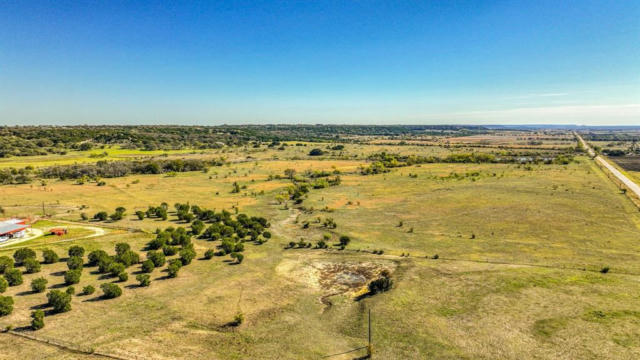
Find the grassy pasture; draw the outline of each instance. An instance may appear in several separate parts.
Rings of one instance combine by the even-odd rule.
[[[139,265],[132,267],[121,298],[99,301],[98,294],[74,297],[71,312],[45,317],[46,327],[33,334],[131,358],[173,359],[308,359],[343,352],[366,344],[367,308],[373,311],[375,357],[386,359],[428,358],[449,359],[518,359],[532,357],[543,359],[632,359],[640,356],[640,255],[640,213],[587,157],[571,165],[522,166],[502,164],[432,164],[396,169],[386,174],[363,176],[356,173],[361,160],[308,160],[309,147],[290,147],[283,151],[271,150],[252,153],[250,161],[210,169],[208,173],[181,173],[176,176],[150,175],[107,179],[107,186],[75,185],[69,181],[53,181],[46,187],[26,185],[0,187],[0,202],[9,215],[38,215],[43,201],[54,219],[78,220],[81,212],[113,211],[117,206],[127,207],[128,217],[115,225],[152,230],[177,223],[134,218],[133,211],[166,202],[186,202],[220,210],[238,206],[242,212],[268,217],[274,237],[264,245],[248,245],[242,265],[230,265],[221,258],[201,260],[204,251],[219,243],[194,239],[198,257],[174,279],[164,279],[163,269],[155,269],[149,289],[134,286]],[[288,185],[287,180],[268,180],[269,175],[282,174],[286,168],[342,171],[342,185],[311,191],[303,206],[315,209],[311,214],[274,204],[275,195]],[[325,270],[367,263],[393,270],[394,290],[355,302],[351,291],[335,291],[342,275]],[[16,302],[14,313],[0,319],[0,327],[28,325],[31,308],[47,302],[45,295],[28,292],[32,277],[47,276],[50,287],[61,286],[64,262],[44,266],[40,274],[25,274],[25,284],[7,289]],[[125,241],[140,253],[152,235],[111,229],[105,236],[49,245],[64,258],[70,245],[80,244],[88,250],[103,249],[112,254],[115,243]],[[78,355],[0,333],[3,355],[13,358],[38,353],[54,358],[82,358]],[[335,242],[342,233],[351,236],[352,242],[346,250],[282,249],[290,241],[318,239],[329,231]],[[85,285],[109,282],[85,267],[77,292]],[[362,152],[396,148],[388,146],[347,145],[347,151]],[[333,217],[339,226],[333,231],[314,223],[317,217]],[[225,326],[239,310],[245,314],[246,322],[237,328]],[[415,154],[450,149],[415,146]],[[233,181],[248,187],[239,194],[230,193]],[[363,354],[357,352],[332,358],[350,359]],[[610,265],[611,273],[599,274],[599,268]],[[245,160],[249,153],[226,153]],[[373,255],[367,251],[382,249],[385,255]],[[304,221],[312,222],[308,230],[301,227]],[[0,256],[13,254],[0,249]],[[427,259],[437,253],[440,259]]]

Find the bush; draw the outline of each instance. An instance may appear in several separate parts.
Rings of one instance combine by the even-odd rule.
[[[102,250],[93,250],[95,251],[90,252],[88,256],[88,266],[97,266],[99,263],[100,259],[107,258],[110,256],[104,251]]]
[[[48,305],[53,307],[53,311],[56,313],[66,312],[71,310],[71,302],[72,296],[66,293],[59,290],[51,290],[47,295],[48,301]]]
[[[151,277],[147,274],[140,274],[136,276],[136,280],[139,282],[139,286],[144,287],[149,286],[151,281],[150,278]]]
[[[174,246],[166,245],[164,245],[162,249],[163,249],[163,254],[166,256],[170,256],[174,255],[178,252],[178,248]]]
[[[187,265],[191,263],[191,262],[196,256],[196,252],[191,248],[185,248],[179,252],[180,259],[183,265]]]
[[[15,251],[13,257],[15,261],[15,265],[22,265],[25,260],[29,258],[36,258],[36,253],[32,249],[26,248],[22,248]]]
[[[145,273],[150,273],[155,269],[155,265],[152,260],[148,259],[142,263],[142,265],[141,270]]]
[[[604,274],[608,273],[610,269],[608,266],[604,266],[606,267],[601,268],[600,272]]]
[[[13,269],[6,270],[4,276],[10,287],[11,286],[16,286],[22,284],[23,282],[22,272],[18,269],[12,268]]]
[[[204,228],[204,223],[200,220],[195,220],[191,225],[191,229],[193,234],[195,235],[199,235],[202,231]]]
[[[374,294],[387,291],[392,288],[393,282],[388,276],[381,276],[381,277],[377,279],[370,282],[368,286],[369,292],[369,293]]]
[[[69,286],[66,290],[65,292],[70,295],[74,295],[75,293],[75,288],[73,286]]]
[[[117,255],[121,255],[132,249],[128,243],[117,243],[115,246],[115,250]]]
[[[232,326],[238,326],[242,324],[244,320],[244,316],[243,313],[239,312],[234,316],[234,320],[231,323]]]
[[[230,256],[233,260],[234,258],[238,264],[242,263],[244,257],[243,254],[235,252],[233,254],[232,252]]]
[[[0,274],[4,274],[7,269],[13,268],[14,264],[14,260],[11,258],[7,256],[0,256]]]
[[[65,282],[67,285],[80,283],[79,282],[82,274],[81,269],[77,269],[73,270],[69,270],[65,272],[64,277]]]
[[[182,265],[182,262],[177,259],[173,259],[169,264],[168,269],[167,267],[168,273],[168,277],[173,278],[177,277],[179,271]]]
[[[128,280],[128,273],[125,271],[122,272],[118,274],[119,281],[124,282]]]
[[[340,235],[339,241],[341,246],[346,246],[350,243],[351,239],[347,236],[346,235],[342,235],[341,237]]]
[[[153,263],[155,267],[160,267],[164,265],[166,261],[165,256],[162,252],[154,251],[152,250],[147,253],[147,259],[151,260]]]
[[[129,250],[126,251],[121,254],[117,255],[116,254],[115,261],[116,261],[125,265],[125,267],[128,267],[134,264],[140,263],[140,259],[139,254],[133,251]]]
[[[67,265],[70,270],[82,269],[83,267],[83,259],[80,257],[76,256],[72,256],[67,259]]]
[[[109,265],[108,270],[108,271],[113,277],[117,276],[124,271],[126,270],[125,265],[117,262],[113,262]]]
[[[109,256],[100,259],[98,263],[98,269],[99,273],[105,273],[109,272],[109,269],[114,262],[113,258]]]
[[[31,282],[31,287],[33,292],[39,293],[44,292],[48,283],[48,280],[43,277],[38,277],[40,278],[33,279]]]
[[[321,149],[317,148],[313,148],[309,153],[310,156],[319,156],[324,154],[324,153]]]
[[[44,327],[44,318],[45,314],[44,311],[40,310],[36,310],[31,313],[31,319],[32,317],[31,326],[33,330],[38,330]]]
[[[143,220],[145,216],[145,213],[142,211],[136,211],[136,213],[135,213],[139,220]]]
[[[270,239],[272,235],[269,231],[264,231],[262,234],[262,236],[266,239]]]
[[[93,216],[93,219],[100,221],[104,221],[107,220],[108,216],[108,214],[106,211],[102,211],[97,213]]]
[[[0,296],[0,316],[5,316],[11,314],[13,310],[13,306],[14,302],[13,298],[9,296]]]
[[[8,283],[6,279],[2,277],[0,277],[0,293],[4,293],[6,290],[8,286]]]
[[[75,256],[82,257],[84,256],[85,251],[83,247],[76,245],[72,246],[71,246],[68,251],[68,255],[71,257]]]
[[[121,296],[122,292],[121,288],[116,284],[112,283],[104,283],[99,287],[102,289],[103,293],[103,297],[108,299],[115,298]]]
[[[213,249],[209,249],[204,253],[204,257],[207,259],[211,259],[215,254],[215,251]]]
[[[94,293],[95,291],[95,290],[94,286],[90,285],[86,285],[88,286],[83,287],[82,294],[85,295],[90,295]]]
[[[51,264],[55,263],[59,261],[59,256],[53,250],[49,249],[44,249],[42,253],[44,262],[46,264]]]
[[[41,270],[41,266],[39,262],[39,261],[34,258],[28,258],[24,260],[24,262],[25,268],[27,273],[31,274],[32,273],[36,273],[40,271]]]

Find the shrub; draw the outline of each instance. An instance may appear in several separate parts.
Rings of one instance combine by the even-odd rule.
[[[67,259],[67,265],[70,270],[82,269],[83,267],[83,260],[81,257],[77,256],[72,256]]]
[[[116,254],[115,261],[116,261],[123,264],[126,268],[134,264],[140,263],[140,259],[139,254],[133,251],[129,250],[126,251],[121,254],[117,255]]]
[[[232,252],[230,256],[233,260],[234,258],[238,264],[242,263],[244,257],[243,254],[235,252],[233,254]]]
[[[85,213],[84,212],[80,214],[81,218],[81,220],[86,221],[89,219],[89,216]]]
[[[147,259],[151,260],[153,263],[155,267],[160,267],[164,265],[166,261],[165,259],[165,255],[161,252],[155,251],[152,250],[147,253]]]
[[[187,265],[191,263],[191,262],[196,256],[196,252],[191,248],[185,248],[179,252],[180,259],[183,265]]]
[[[272,235],[269,231],[264,231],[262,234],[262,236],[266,239],[270,239]]]
[[[73,286],[69,286],[66,290],[65,292],[70,295],[74,295],[75,293],[75,288]]]
[[[88,265],[91,266],[97,266],[99,263],[100,259],[104,258],[108,258],[109,256],[105,251],[101,250],[95,250],[91,252],[90,252],[88,256]]]
[[[36,310],[31,313],[31,319],[32,317],[31,326],[33,330],[38,330],[44,327],[44,318],[45,314],[44,311],[40,310]]]
[[[244,316],[243,313],[239,312],[234,316],[234,320],[231,323],[232,326],[238,326],[242,324],[244,320]]]
[[[388,276],[381,276],[381,277],[377,279],[370,282],[368,286],[369,291],[372,295],[377,293],[387,291],[392,288],[393,282]]]
[[[47,295],[48,301],[48,305],[53,307],[53,311],[56,313],[66,312],[71,310],[71,301],[72,297],[68,294],[59,290],[51,290]]]
[[[88,286],[83,287],[82,294],[86,295],[90,295],[94,293],[95,291],[95,290],[94,286],[90,285],[86,285]]]
[[[48,280],[43,277],[38,277],[40,278],[36,278],[31,281],[31,287],[33,292],[39,293],[44,292],[48,283]]]
[[[204,223],[200,220],[195,220],[191,225],[191,229],[193,234],[195,235],[199,235],[202,231],[204,228]]]
[[[130,250],[131,250],[130,244],[121,242],[122,243],[117,243],[115,246],[115,250],[117,255],[121,255],[125,253]]]
[[[174,246],[166,245],[164,245],[162,249],[163,249],[163,254],[166,256],[170,256],[174,255],[178,252],[178,248]]]
[[[117,276],[121,273],[126,269],[124,264],[116,262],[112,262],[109,266],[108,268],[108,272],[113,276]]]
[[[151,281],[150,278],[151,277],[147,274],[140,274],[136,276],[136,280],[139,282],[139,286],[144,287],[149,286]]]
[[[14,302],[13,298],[9,296],[0,296],[0,316],[5,316],[11,314],[13,310],[13,306]]]
[[[65,272],[64,277],[65,283],[69,285],[71,284],[75,284],[79,283],[81,276],[81,269],[76,269],[74,270],[69,270]]]
[[[145,213],[142,211],[136,211],[136,214],[139,220],[143,220],[145,216]]]
[[[44,262],[46,264],[51,264],[55,263],[59,261],[59,256],[53,250],[49,249],[44,249],[42,253]]]
[[[103,297],[108,299],[115,298],[121,296],[122,292],[121,288],[116,284],[112,283],[104,283],[99,287],[102,289],[103,293]]]
[[[109,272],[109,270],[110,266],[114,263],[114,259],[112,257],[108,256],[100,259],[98,263],[98,269],[99,273],[105,273]]]
[[[4,276],[10,287],[11,286],[16,286],[22,284],[23,282],[22,272],[18,269],[12,268],[13,269],[6,270]]]
[[[11,258],[7,256],[0,256],[0,274],[4,274],[4,272],[8,269],[13,268],[14,264],[14,260]]]
[[[22,265],[25,260],[29,258],[36,258],[36,254],[34,250],[27,248],[22,248],[15,251],[13,257],[15,261],[15,265]]]
[[[31,274],[32,273],[36,273],[40,271],[41,267],[40,263],[37,259],[33,258],[28,258],[24,260],[24,262],[25,268],[27,273]]]
[[[122,272],[118,274],[119,281],[124,282],[128,280],[128,273],[125,271]]]
[[[438,259],[439,259],[439,255],[438,254],[434,254],[436,255],[433,255],[432,259],[435,259],[433,260]]]
[[[600,272],[604,274],[608,273],[610,269],[608,266],[604,266],[606,267],[601,268]]]
[[[309,153],[310,156],[319,156],[324,154],[324,153],[321,149],[317,148],[313,148]]]
[[[72,246],[71,246],[68,251],[68,255],[71,257],[75,256],[82,257],[84,256],[85,251],[83,247],[76,245]]]
[[[142,271],[146,273],[150,273],[155,269],[155,265],[153,261],[149,259],[146,259],[142,264]]]
[[[347,236],[346,235],[342,235],[341,237],[340,235],[339,241],[341,246],[346,246],[350,243],[351,239]]]
[[[8,286],[8,282],[6,281],[4,277],[0,277],[0,293],[4,293],[6,290]]]
[[[179,271],[182,265],[181,261],[180,260],[176,261],[174,261],[178,259],[173,259],[169,264],[168,269],[167,267],[168,273],[169,278],[173,278],[177,277]]]
[[[211,259],[215,254],[215,251],[213,249],[209,249],[204,253],[204,257],[207,259]]]
[[[108,216],[108,214],[106,211],[102,211],[97,213],[93,216],[93,219],[100,221],[104,221],[107,220]]]

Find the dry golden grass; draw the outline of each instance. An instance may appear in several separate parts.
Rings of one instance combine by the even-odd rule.
[[[94,301],[99,295],[75,296],[71,312],[45,317],[46,327],[34,334],[130,358],[171,359],[308,359],[343,352],[366,344],[367,309],[373,310],[374,348],[377,359],[523,359],[632,359],[640,357],[640,244],[640,213],[586,157],[569,166],[537,166],[531,170],[513,165],[434,164],[398,169],[382,175],[362,176],[354,173],[362,162],[357,160],[274,160],[268,158],[211,169],[209,173],[186,173],[173,177],[154,175],[107,179],[107,186],[74,185],[69,182],[53,182],[47,191],[29,185],[0,187],[0,202],[11,215],[36,215],[43,200],[54,217],[78,220],[80,212],[94,213],[124,205],[130,214],[151,204],[186,202],[220,210],[236,205],[244,212],[269,218],[274,237],[264,245],[247,245],[245,262],[231,266],[220,258],[200,259],[205,250],[219,243],[194,239],[198,257],[174,279],[163,279],[161,268],[154,271],[150,288],[135,288],[135,265],[119,299]],[[289,183],[285,180],[267,180],[269,175],[282,174],[286,168],[328,170],[334,167],[343,172],[341,186],[312,191],[302,205],[316,209],[309,214],[274,204],[274,196]],[[6,292],[17,300],[14,313],[0,319],[0,326],[27,326],[31,307],[45,303],[45,294],[27,294],[30,278],[45,275],[53,286],[61,284],[65,264],[43,265],[42,273],[25,275],[25,283]],[[77,358],[72,354],[0,333],[0,345],[4,345],[2,355],[12,358],[41,354],[53,358]],[[113,253],[114,244],[124,241],[140,252],[152,235],[115,230],[105,236],[77,241],[89,250],[101,248]],[[348,283],[354,279],[375,277],[380,268],[391,269],[395,283],[392,291],[355,301],[363,282]],[[347,250],[283,249],[288,242],[303,238],[314,242],[328,231],[335,242],[342,233],[352,237]],[[139,221],[130,216],[115,225],[147,229],[181,224],[146,219]],[[86,268],[76,292],[84,285],[108,282]],[[327,230],[314,222],[316,217],[333,217],[339,228]],[[239,310],[247,320],[236,329],[226,325]],[[61,255],[75,242],[50,245]],[[232,182],[248,186],[239,194],[230,194]],[[310,147],[290,147],[288,156],[305,153]],[[346,145],[371,152],[385,146]],[[597,272],[604,265],[612,267],[608,275]],[[363,354],[357,352],[334,359],[350,359]],[[385,255],[372,255],[369,250],[385,249]],[[309,229],[301,228],[304,220],[312,221]],[[319,211],[327,205],[333,212]],[[440,259],[425,259],[439,253]],[[414,147],[427,153],[433,149]]]

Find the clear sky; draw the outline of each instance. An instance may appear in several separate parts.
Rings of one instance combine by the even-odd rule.
[[[462,124],[617,124],[640,125],[640,1],[611,0],[547,1],[348,0],[336,1],[63,1],[0,1],[0,124],[234,124],[259,123]]]

